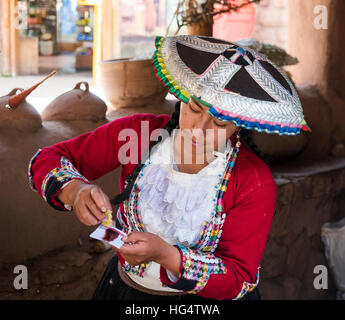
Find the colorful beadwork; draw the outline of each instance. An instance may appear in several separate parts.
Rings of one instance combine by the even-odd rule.
[[[240,150],[240,143],[237,143],[233,149],[227,163],[226,168],[216,187],[218,189],[216,199],[214,199],[215,206],[209,222],[204,222],[203,227],[200,233],[199,239],[194,247],[189,248],[177,243],[183,257],[183,274],[180,276],[189,280],[197,280],[195,287],[187,293],[197,293],[204,288],[211,274],[225,274],[227,270],[225,265],[221,258],[216,257],[214,253],[218,245],[222,233],[222,229],[226,216],[224,212],[223,198],[228,186],[231,175],[233,169]],[[138,209],[138,200],[140,195],[140,191],[137,182],[139,177],[143,175],[143,171],[145,167],[151,164],[150,159],[147,159],[133,186],[129,199],[124,202],[124,209],[128,224],[128,231],[145,231],[140,212]],[[125,271],[141,276],[145,276],[145,269],[150,264],[144,264],[134,267],[125,262]],[[241,291],[241,297],[248,292],[255,288],[258,282],[258,275],[256,285],[245,282]]]
[[[156,47],[157,48],[152,59],[153,65],[156,71],[157,76],[165,85],[169,87],[170,92],[176,96],[179,99],[187,103],[189,99],[190,95],[186,90],[182,89],[178,84],[171,76],[165,67],[165,66],[162,59],[160,49],[161,51],[161,45],[164,39],[163,37],[158,36],[155,41]]]
[[[182,263],[183,265],[183,272],[182,277],[191,280],[197,280],[196,286],[191,290],[185,292],[190,293],[196,293],[202,290],[206,284],[208,279],[211,274],[223,274],[227,273],[226,267],[223,261],[212,253],[190,248],[177,244],[182,253],[183,259]]]
[[[214,251],[218,244],[221,233],[221,230],[226,216],[223,212],[223,198],[226,191],[231,176],[232,170],[235,164],[239,151],[239,147],[235,146],[232,152],[224,173],[220,181],[216,201],[215,209],[213,217],[209,223],[206,223],[201,231],[199,239],[196,246],[199,250],[203,248],[206,250],[207,247]]]
[[[133,231],[144,232],[144,226],[141,215],[138,209],[138,201],[140,193],[139,186],[138,188],[137,182],[143,170],[147,165],[151,163],[149,159],[148,159],[141,169],[141,171],[137,177],[133,185],[129,198],[123,202],[123,206],[126,218],[128,223],[124,230],[127,234]],[[150,263],[146,263],[136,266],[131,266],[125,260],[124,270],[127,272],[144,277],[146,268]]]
[[[256,280],[255,283],[253,283],[243,282],[242,288],[239,294],[232,300],[238,300],[242,298],[243,298],[244,295],[254,290],[257,286],[259,282],[259,271],[260,267],[259,265],[256,276]]]
[[[198,280],[196,286],[188,293],[196,293],[202,290],[206,284],[208,279],[211,274],[221,274],[226,273],[226,269],[225,265],[220,258],[218,258],[213,254],[218,245],[226,215],[223,211],[223,198],[227,188],[229,180],[239,152],[239,145],[236,145],[233,149],[225,170],[219,184],[214,212],[210,222],[205,222],[202,231],[201,229],[199,240],[194,248],[189,248],[179,245],[178,246],[183,254],[183,263],[184,273],[182,277],[192,280]],[[202,275],[199,274],[202,270]]]

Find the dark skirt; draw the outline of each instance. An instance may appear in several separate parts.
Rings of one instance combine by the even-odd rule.
[[[118,272],[118,259],[116,254],[110,261],[100,281],[97,286],[92,298],[94,300],[210,300],[195,294],[183,294],[174,296],[172,295],[167,296],[159,295],[154,295],[143,292],[133,288],[124,283],[120,276]],[[241,300],[261,300],[261,299],[257,286],[253,291],[245,295]]]

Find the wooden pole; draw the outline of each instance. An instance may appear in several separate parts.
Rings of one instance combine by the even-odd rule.
[[[17,73],[18,61],[17,63],[18,49],[18,31],[16,27],[16,12],[17,0],[1,0],[1,12],[0,21],[2,22],[0,31],[2,36],[1,38],[2,58],[2,67],[1,74],[7,76],[15,76]]]
[[[113,0],[113,27],[112,32],[111,32],[113,36],[112,47],[112,59],[121,57],[121,45],[120,24],[120,3],[119,5],[120,0]]]
[[[96,4],[95,6],[94,4],[94,37],[93,44],[94,42],[93,49],[93,82],[96,87],[100,84],[99,65],[102,55],[102,25],[101,8],[100,4]]]
[[[3,59],[2,60],[3,64],[2,69],[1,71],[2,75],[6,75],[6,76],[11,74],[11,55],[10,50],[11,46],[10,41],[10,0],[2,0],[1,3],[2,7],[1,14],[1,18],[2,24],[1,22],[2,44],[2,55]]]
[[[10,51],[11,57],[10,55],[11,67],[11,73],[12,77],[17,75],[18,65],[18,59],[17,61],[18,53],[18,31],[16,23],[17,13],[16,15],[17,0],[10,0]]]
[[[102,47],[103,47],[101,60],[107,60],[112,59],[113,37],[113,13],[112,0],[103,0],[102,3],[102,32],[103,36],[102,41]]]
[[[2,22],[1,24],[2,20],[2,4],[0,0],[0,70],[1,72],[2,58],[2,30],[1,26]]]

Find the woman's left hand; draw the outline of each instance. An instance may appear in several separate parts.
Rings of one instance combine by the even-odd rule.
[[[134,266],[146,262],[154,261],[158,263],[166,259],[166,253],[170,251],[172,247],[177,250],[177,249],[172,246],[158,236],[152,233],[146,232],[132,232],[126,237],[122,239],[125,244],[121,248],[116,250],[130,265]]]

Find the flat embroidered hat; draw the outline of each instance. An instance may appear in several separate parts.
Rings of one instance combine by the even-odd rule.
[[[301,130],[311,131],[304,119],[303,111],[299,97],[289,78],[272,62],[266,56],[257,53],[252,49],[219,39],[204,36],[180,35],[181,36],[163,37],[157,36],[155,42],[156,48],[153,58],[153,64],[157,75],[178,99],[187,103],[190,97],[208,107],[209,114],[223,121],[233,121],[237,126],[249,129],[253,129],[260,132],[275,133],[282,135],[294,135],[299,134]]]

